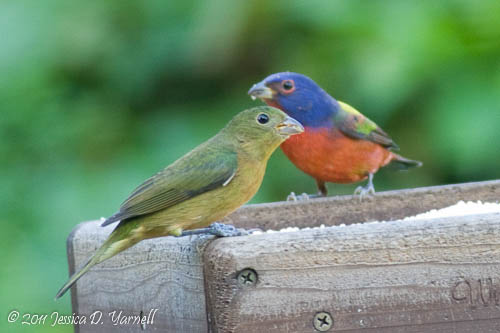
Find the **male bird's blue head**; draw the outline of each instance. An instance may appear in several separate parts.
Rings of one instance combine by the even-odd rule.
[[[259,98],[269,105],[280,108],[291,117],[297,120],[305,126],[310,127],[330,127],[332,124],[332,117],[337,111],[340,106],[337,101],[328,94],[311,79],[304,75],[291,72],[283,72],[270,75],[262,81],[252,86],[248,93],[253,98]]]

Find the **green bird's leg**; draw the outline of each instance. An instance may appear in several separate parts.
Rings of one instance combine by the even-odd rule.
[[[246,231],[245,229],[237,228],[232,225],[214,222],[209,227],[192,230],[183,231],[180,236],[187,236],[205,234],[214,235],[220,237],[230,237],[246,235],[250,234],[254,229]]]
[[[354,193],[355,195],[359,194],[359,198],[361,202],[363,200],[361,199],[365,196],[370,194],[373,195],[375,194],[375,189],[373,183],[373,174],[371,173],[369,173],[368,177],[368,181],[367,185],[357,187]]]

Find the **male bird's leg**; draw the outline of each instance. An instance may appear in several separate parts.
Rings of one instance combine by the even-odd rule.
[[[316,182],[317,186],[319,193],[318,191],[317,197],[326,197],[328,193],[328,191],[324,181],[323,181],[316,179]]]
[[[247,235],[258,229],[245,230],[241,228],[237,228],[232,225],[214,222],[209,227],[191,230],[183,231],[181,236],[187,236],[205,234],[214,235],[220,237],[229,237]]]
[[[317,189],[318,187],[318,193],[316,194],[310,194],[302,193],[301,195],[297,195],[293,192],[291,192],[288,196],[286,200],[289,201],[303,201],[315,198],[324,197],[328,196],[327,195],[328,191],[326,187],[325,182],[320,180],[316,179]]]
[[[355,195],[358,194],[359,194],[359,198],[361,202],[362,198],[368,194],[370,194],[374,195],[375,193],[375,191],[373,183],[373,174],[371,173],[369,173],[368,178],[368,183],[364,187],[362,186],[357,187],[354,193]]]

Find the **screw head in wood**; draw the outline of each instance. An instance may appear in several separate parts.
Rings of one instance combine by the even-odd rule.
[[[313,321],[313,325],[316,330],[321,332],[325,332],[329,330],[333,327],[334,320],[333,319],[331,315],[327,312],[319,312],[315,314]]]
[[[258,276],[256,271],[250,268],[246,268],[244,269],[238,273],[237,278],[238,284],[245,287],[252,286],[256,284],[258,279]]]

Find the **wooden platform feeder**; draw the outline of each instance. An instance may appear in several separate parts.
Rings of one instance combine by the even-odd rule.
[[[297,232],[265,234],[231,238],[195,237],[167,237],[144,241],[94,268],[80,280],[72,291],[73,311],[80,316],[86,316],[87,324],[76,326],[77,332],[140,332],[144,331],[171,332],[370,332],[498,332],[500,328],[500,215],[496,213],[424,220],[404,221],[398,219],[465,201],[499,202],[500,196],[500,181],[483,182],[385,192],[378,193],[360,203],[357,197],[343,196],[293,203],[289,202],[249,205],[241,208],[224,221],[244,228],[281,229],[289,226],[306,227],[325,225],[332,227]],[[70,272],[81,266],[100,246],[113,227],[101,228],[96,221],[79,224],[68,237],[68,253]],[[142,323],[132,322],[124,323],[123,319],[133,315],[149,319]],[[91,314],[102,315],[100,324],[90,324]],[[374,220],[392,220],[385,223],[360,223]]]

